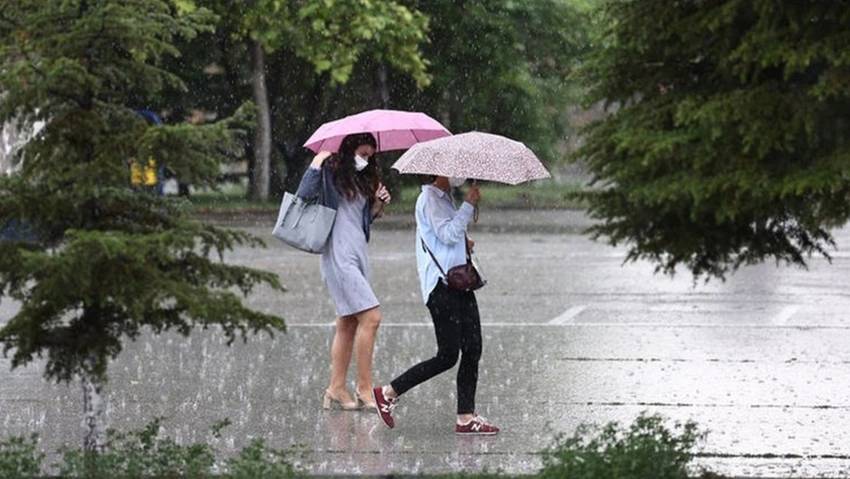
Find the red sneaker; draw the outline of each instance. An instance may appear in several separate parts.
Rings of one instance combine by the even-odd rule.
[[[382,387],[377,387],[373,389],[373,396],[375,403],[376,411],[387,427],[394,428],[394,420],[392,416],[392,412],[398,402],[398,398],[389,398],[384,395]]]
[[[470,422],[464,425],[456,424],[456,428],[455,431],[456,435],[465,436],[489,436],[496,435],[500,430],[499,428],[487,422],[487,420],[480,416],[476,415]]]

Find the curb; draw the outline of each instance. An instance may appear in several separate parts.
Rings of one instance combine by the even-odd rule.
[[[581,234],[594,224],[593,220],[587,217],[583,210],[522,210],[501,209],[497,210],[487,210],[486,214],[482,214],[480,222],[471,226],[470,231],[499,234],[521,233],[532,234]],[[200,221],[226,227],[251,227],[255,228],[268,227],[270,230],[277,217],[277,211],[259,210],[229,212],[211,211],[197,213],[192,216]],[[373,225],[374,231],[399,231],[412,230],[416,227],[413,214],[394,213],[377,220]]]

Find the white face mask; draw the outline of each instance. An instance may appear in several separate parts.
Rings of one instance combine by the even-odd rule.
[[[457,178],[451,177],[453,178],[449,178],[449,183],[452,188],[458,188],[462,186],[466,183],[467,179],[465,178]]]
[[[358,172],[363,171],[369,164],[368,160],[359,155],[355,155],[354,158],[355,163],[355,167]]]

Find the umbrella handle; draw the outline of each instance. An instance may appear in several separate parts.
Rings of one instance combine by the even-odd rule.
[[[479,206],[477,203],[474,208],[474,213],[473,220],[477,225],[479,218]],[[473,186],[477,186],[477,179],[473,179],[472,182]]]

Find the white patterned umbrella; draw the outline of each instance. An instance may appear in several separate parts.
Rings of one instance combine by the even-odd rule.
[[[522,143],[502,136],[479,132],[470,132],[415,144],[397,160],[392,167],[401,173],[456,177],[498,182],[514,185],[551,176],[533,152]]]

